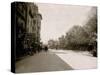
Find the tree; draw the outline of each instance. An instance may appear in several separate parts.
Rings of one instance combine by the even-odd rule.
[[[54,49],[56,48],[57,50],[58,46],[58,41],[53,40],[49,40],[48,43],[49,48]]]
[[[97,53],[97,8],[93,7],[91,10],[91,13],[89,15],[88,20],[84,26],[84,30],[86,31],[88,35],[90,40],[89,41],[89,45],[92,47],[91,50],[95,50]]]

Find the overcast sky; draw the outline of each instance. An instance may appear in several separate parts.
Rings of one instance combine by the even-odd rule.
[[[56,39],[62,35],[64,35],[69,29],[75,25],[83,25],[87,18],[87,16],[91,8],[90,6],[83,6],[69,5],[53,4],[39,4],[38,2],[37,6],[38,4],[39,11],[42,15],[43,18],[41,22],[41,41],[45,43],[48,43],[46,42],[50,39]]]

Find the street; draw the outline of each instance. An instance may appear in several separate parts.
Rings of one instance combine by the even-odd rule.
[[[42,52],[36,54],[32,56],[28,56],[21,60],[16,62],[16,73],[20,73],[35,72],[42,72],[53,71],[57,71],[70,70],[74,70],[70,67],[71,66],[66,63],[59,57],[53,52],[50,51],[46,52],[42,51]]]
[[[64,61],[68,64],[75,70],[79,70],[82,69],[80,70],[85,69],[96,69],[97,67],[97,57],[93,57],[93,56],[90,52],[86,51],[81,51],[67,50],[49,50],[54,53],[58,56]]]

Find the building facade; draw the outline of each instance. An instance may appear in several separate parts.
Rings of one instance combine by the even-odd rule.
[[[40,37],[41,23],[42,17],[40,13],[38,11],[38,6],[36,4],[32,3],[29,3],[20,2],[16,3],[16,15],[15,13],[16,17],[16,41],[17,39],[16,44],[16,55],[19,56],[25,54],[26,51],[24,50],[27,48],[33,47],[34,50],[37,50],[39,45],[40,45]]]

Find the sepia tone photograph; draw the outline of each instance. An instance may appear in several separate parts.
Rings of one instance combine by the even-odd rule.
[[[98,55],[97,46],[97,8],[98,7],[94,6],[72,5],[62,4],[40,3],[28,2],[13,2],[11,5],[11,43],[12,47],[11,54],[11,62],[12,72],[19,73],[41,72],[60,71],[74,70],[91,69],[96,69],[97,67],[97,59]]]

